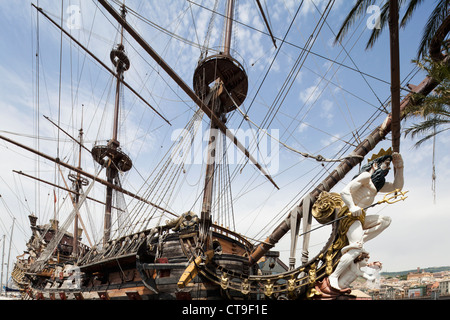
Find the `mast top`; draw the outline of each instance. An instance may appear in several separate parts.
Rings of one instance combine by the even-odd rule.
[[[199,62],[197,67],[194,73],[193,82],[194,91],[200,98],[204,99],[215,85],[223,86],[217,92],[217,96],[221,99],[222,106],[219,113],[227,113],[235,109],[242,104],[246,97],[248,89],[248,78],[244,68],[237,60],[232,57],[230,53],[231,47],[232,30],[234,10],[234,0],[228,0],[227,4],[225,26],[225,32],[223,46],[223,51],[218,54],[207,57]]]
[[[121,80],[123,79],[124,72],[130,68],[130,61],[125,52],[125,48],[123,42],[124,29],[121,25],[120,38],[120,43],[113,48],[110,53],[110,60],[116,69],[117,79],[115,99],[115,103],[112,138],[108,141],[107,145],[98,145],[93,147],[91,152],[95,161],[105,167],[111,167],[119,170],[123,172],[129,171],[132,167],[132,162],[129,156],[119,149],[120,143],[118,140],[119,115],[120,99],[119,100]],[[126,11],[125,5],[121,5],[121,16],[125,21]]]

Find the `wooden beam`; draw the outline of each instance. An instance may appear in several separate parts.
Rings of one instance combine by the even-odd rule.
[[[174,216],[178,217],[178,215],[167,210],[135,194],[95,176],[69,164],[63,162],[58,158],[54,158],[41,152],[19,143],[8,138],[0,135],[0,139],[1,139],[24,149],[40,156],[55,163],[59,164],[71,170],[81,174],[106,186],[108,186],[122,193],[145,203],[149,204],[158,209],[168,213]]]
[[[261,4],[259,0],[256,0],[257,3],[260,11],[262,15],[262,16],[267,28],[270,35],[275,48],[277,48],[276,41],[273,35],[270,27],[268,22]]]
[[[45,180],[29,175],[21,171],[13,170],[13,172],[24,176],[38,181],[49,185],[77,195],[81,196],[82,194],[68,188],[63,187]],[[99,200],[88,196],[87,195],[86,199],[96,202],[100,204],[105,205],[105,202]],[[120,211],[124,211],[121,209],[116,207],[112,207],[115,209]]]
[[[198,274],[198,270],[199,271],[197,266],[201,264],[202,263],[208,263],[212,258],[214,254],[214,250],[210,250],[206,252],[206,261],[203,261],[203,258],[200,256],[195,258],[195,260],[190,263],[188,267],[187,267],[178,281],[177,286],[181,289],[185,288]]]

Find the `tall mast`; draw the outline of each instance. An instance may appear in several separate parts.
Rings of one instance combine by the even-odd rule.
[[[227,5],[227,10],[226,21],[225,30],[224,45],[224,49],[223,51],[224,55],[230,55],[231,44],[232,30],[233,15],[234,7],[234,0],[228,0]]]
[[[108,145],[98,145],[93,147],[92,154],[96,161],[106,168],[106,175],[108,184],[106,190],[106,194],[104,222],[104,228],[103,245],[105,246],[110,239],[111,231],[111,218],[113,191],[112,185],[117,184],[118,176],[118,171],[127,171],[131,169],[132,165],[131,159],[123,152],[119,148],[120,144],[118,140],[119,113],[120,107],[120,98],[121,86],[124,76],[124,72],[128,70],[130,66],[130,62],[124,50],[123,39],[124,28],[121,25],[120,43],[110,52],[110,58],[113,64],[116,68],[116,73],[117,77],[115,99],[112,139],[108,141]],[[122,4],[121,13],[121,18],[125,20],[126,13],[125,6]]]
[[[118,76],[116,80],[115,106],[114,112],[113,131],[113,135],[111,143],[119,145],[118,139],[118,133],[119,111],[120,97],[121,81],[120,81],[123,77],[124,72],[129,68],[129,62],[127,57],[126,61],[128,61],[128,66],[125,65],[125,57],[123,42],[123,35],[124,31],[123,26],[121,26],[120,43],[118,44],[117,49],[111,51],[110,57],[113,63],[116,67],[116,71]],[[122,6],[121,15],[123,19],[125,19],[126,11],[124,6]]]
[[[2,293],[3,287],[3,274],[4,260],[5,242],[5,235],[3,235],[3,239],[2,240],[3,242],[2,247],[3,245],[2,254],[1,270],[0,279],[0,294]]]
[[[75,216],[74,225],[74,234],[73,239],[74,243],[73,248],[73,253],[76,257],[78,254],[78,215]],[[81,182],[82,184],[80,173],[77,173],[76,189],[75,202],[77,205],[79,201],[80,190],[81,188]],[[81,128],[79,132],[80,143],[79,147],[78,168],[81,169],[81,147],[83,142],[82,137],[83,139],[83,129]]]
[[[74,189],[75,197],[74,201],[77,206],[79,202],[81,189],[84,184],[84,186],[88,185],[88,180],[82,177],[81,176],[80,171],[82,170],[81,165],[81,154],[83,143],[83,127],[79,131],[79,145],[78,162],[78,166],[79,172],[77,172],[76,176],[72,174],[69,174],[69,180],[72,181]],[[72,254],[76,257],[78,254],[79,230],[78,222],[79,222],[78,214],[74,217],[73,249]]]
[[[12,224],[10,237],[8,253],[7,266],[6,272],[6,276],[5,289],[6,289],[8,283],[8,279],[10,259],[11,249],[13,233],[14,229],[15,221],[17,219],[13,218],[13,222]]]
[[[194,74],[194,89],[196,93],[222,123],[226,123],[226,114],[234,109],[243,102],[247,94],[248,82],[247,76],[243,67],[230,55],[232,26],[234,6],[234,0],[228,0],[227,5],[227,10],[223,48],[223,52],[217,55],[207,57],[203,60],[199,62]],[[209,246],[207,238],[209,229],[211,225],[211,209],[213,198],[213,190],[216,161],[216,149],[219,130],[219,125],[211,118],[210,131],[210,135],[208,147],[208,157],[206,167],[204,190],[200,224],[200,240],[205,247]]]

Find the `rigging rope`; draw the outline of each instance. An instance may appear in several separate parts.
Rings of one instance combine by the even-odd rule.
[[[311,187],[315,186],[318,182],[322,180],[326,173],[327,172],[323,172],[319,177],[319,173],[313,178],[294,196],[290,202],[285,205],[285,207],[280,210],[267,224],[264,228],[260,229],[256,235],[255,234],[253,238],[264,237],[266,233],[271,231],[286,215],[294,206],[298,205],[303,198]],[[366,134],[370,127],[373,123],[383,112],[379,109],[373,113],[371,117],[361,126],[361,130],[360,134]],[[412,70],[405,77],[402,82],[402,84],[410,82],[413,77],[417,74],[419,70],[415,65]],[[341,149],[340,153],[343,154],[350,148],[350,144],[346,149]],[[390,95],[385,99],[385,103],[390,100]]]
[[[149,185],[143,193],[143,198],[148,199],[159,205],[163,203],[167,208],[170,202],[174,200],[174,195],[176,183],[183,172],[183,168],[185,161],[190,154],[187,147],[188,145],[192,145],[194,142],[193,138],[200,126],[202,111],[198,110],[186,125],[185,129],[180,131],[180,134],[173,144],[155,167],[147,179],[145,184]],[[149,222],[154,218],[157,211],[157,208],[151,208],[146,212],[146,204],[138,202],[130,211],[131,213],[129,221],[128,232],[132,231],[132,229],[139,224],[142,226],[139,229],[148,227]],[[181,151],[181,160],[174,161],[173,157],[180,156]],[[181,192],[178,189],[177,193]],[[162,216],[161,214],[160,221]]]
[[[436,204],[436,179],[435,156],[436,138],[436,123],[434,124],[433,133],[433,143],[432,162],[432,191],[434,204]]]
[[[320,155],[316,155],[316,156],[294,149],[278,139],[272,136],[268,131],[263,129],[250,119],[248,115],[244,113],[236,103],[233,98],[229,93],[224,86],[224,88],[229,97],[233,102],[236,108],[241,114],[243,117],[243,119],[252,124],[256,127],[262,132],[267,135],[272,139],[276,141],[286,148],[287,149],[301,155],[306,158],[311,158],[317,160],[315,161],[324,162],[341,162],[347,159],[356,157],[363,158],[362,156],[356,155],[350,155],[337,159],[328,159]]]
[[[65,234],[72,223],[77,213],[83,204],[96,181],[94,178],[84,194],[80,198],[78,203],[76,207],[74,207],[72,211],[61,226],[55,233],[55,234],[47,245],[44,250],[36,261],[31,267],[32,271],[37,271],[41,269],[51,256]],[[101,170],[95,175],[98,177],[102,170]]]
[[[291,150],[300,154],[303,154],[300,151],[293,149],[286,145],[280,141],[277,141],[285,147]],[[319,156],[315,156],[307,155],[306,153],[307,157],[315,158],[317,157],[319,158],[315,160],[321,161],[320,159],[324,157]],[[244,116],[244,119],[251,122],[255,125],[253,122],[248,119],[245,119],[245,115],[238,107],[239,112]],[[260,128],[261,127],[256,126],[261,130],[264,130]],[[334,159],[330,159],[335,161],[337,161]],[[310,52],[309,50],[308,52]],[[273,138],[272,136],[271,138]]]
[[[298,49],[308,51],[308,53],[325,60],[339,65],[353,71],[359,73],[360,71],[356,69],[334,60],[312,51],[308,50],[305,48],[288,41],[285,38],[281,39],[274,36],[274,39],[281,42]],[[270,36],[270,34],[249,25],[241,22],[237,20],[233,19],[233,22],[244,26],[254,31],[258,32],[267,36]],[[218,12],[212,11],[212,10],[200,4],[194,2],[190,0],[187,0],[188,2],[196,5],[202,8],[220,16],[224,17],[226,16]],[[371,78],[383,83],[390,86],[390,82],[384,80],[372,75],[362,72],[361,73],[364,75]],[[301,6],[304,0],[302,0]]]

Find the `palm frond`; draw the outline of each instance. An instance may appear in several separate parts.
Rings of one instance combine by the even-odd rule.
[[[414,147],[418,148],[419,147],[425,142],[431,139],[441,133],[450,129],[450,128],[446,128],[439,131],[435,131],[432,133],[431,133],[417,141],[414,145]]]
[[[384,29],[388,24],[389,18],[389,1],[387,1],[384,5],[380,13],[380,28],[375,28],[373,29],[370,37],[366,46],[366,49],[372,48],[378,38],[381,34]]]
[[[407,23],[411,18],[413,14],[417,8],[423,1],[424,0],[410,0],[408,6],[402,19],[401,18],[400,26],[404,28]]]
[[[364,13],[366,13],[368,7],[376,2],[374,1],[376,0],[357,0],[355,4],[348,14],[340,28],[340,29],[335,39],[335,44],[341,42],[342,40],[345,36],[350,28],[360,16]]]
[[[440,0],[431,14],[426,25],[424,29],[422,38],[419,46],[418,53],[418,58],[422,57],[426,54],[432,40],[437,31],[443,22],[448,16],[448,12],[450,1],[448,0]]]
[[[434,131],[434,129],[440,126],[448,126],[449,123],[450,125],[450,119],[442,119],[438,117],[432,117],[428,119],[419,123],[415,124],[410,127],[405,129],[404,132],[406,138],[409,134],[410,135],[412,139],[419,135],[423,135],[426,134],[431,131]],[[438,131],[438,133],[442,132],[446,130],[450,129],[450,128],[445,128],[440,131]]]

